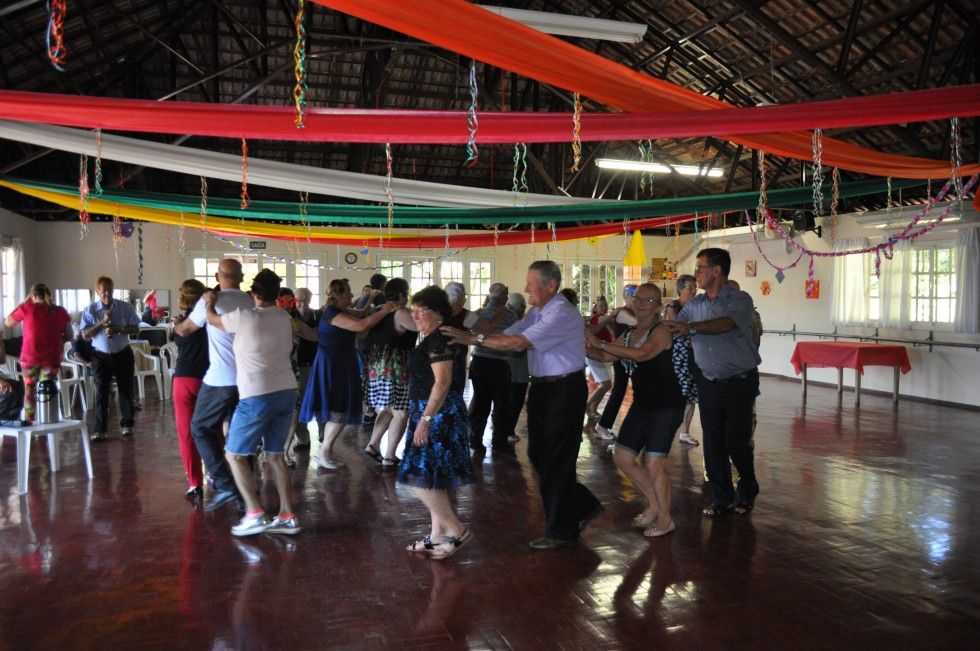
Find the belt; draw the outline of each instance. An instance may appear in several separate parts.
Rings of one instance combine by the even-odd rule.
[[[748,371],[731,376],[727,378],[719,379],[712,379],[705,377],[705,379],[714,384],[723,385],[732,382],[745,380],[749,378],[758,371],[755,369]]]
[[[544,376],[537,377],[533,376],[529,378],[529,382],[533,384],[542,383],[552,383],[562,381],[576,376],[580,376],[583,374],[583,370],[578,370],[572,372],[560,375]]]

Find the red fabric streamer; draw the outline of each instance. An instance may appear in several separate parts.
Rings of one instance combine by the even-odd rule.
[[[583,95],[612,107],[634,112],[650,111],[670,114],[693,110],[707,111],[731,108],[729,104],[639,72],[586,50],[493,13],[463,0],[403,0],[394,4],[388,0],[312,0],[317,3],[509,71]],[[824,141],[823,165],[877,176],[903,178],[944,178],[950,174],[950,162],[881,153],[827,137]],[[809,161],[811,157],[810,134],[795,132],[751,137],[718,135],[732,142],[781,156]],[[963,176],[980,172],[980,163],[962,167]]]
[[[0,90],[0,118],[36,123],[150,133],[188,134],[200,136],[298,141],[421,144],[464,144],[468,141],[467,112],[352,109],[306,109],[303,130],[294,128],[295,109],[288,107],[150,101]],[[848,128],[980,116],[980,84],[790,105],[696,111],[667,115],[644,113],[582,113],[581,140],[590,142],[747,134],[819,128]],[[480,112],[480,142],[510,144],[517,142],[568,142],[573,113]]]

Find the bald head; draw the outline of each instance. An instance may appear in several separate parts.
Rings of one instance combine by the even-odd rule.
[[[219,263],[217,272],[215,277],[221,289],[238,289],[243,279],[241,263],[238,260],[232,259],[222,259]]]

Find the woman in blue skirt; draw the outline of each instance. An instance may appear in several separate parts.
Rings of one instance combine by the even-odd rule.
[[[447,293],[432,285],[413,295],[411,314],[423,340],[409,355],[409,422],[405,437],[405,449],[397,481],[418,488],[419,497],[430,512],[431,529],[429,534],[408,546],[408,551],[422,553],[436,559],[446,559],[472,538],[472,533],[461,523],[450,502],[448,491],[473,481],[474,473],[469,453],[467,409],[462,396],[465,380],[465,347],[454,344],[437,329],[452,315]]]
[[[345,465],[332,457],[333,444],[346,425],[360,423],[362,407],[361,383],[355,348],[355,336],[357,332],[368,330],[397,308],[397,303],[387,303],[368,316],[366,311],[351,310],[352,295],[347,278],[330,281],[327,297],[327,305],[323,312],[318,329],[318,348],[300,408],[299,421],[304,422],[316,420],[320,428],[322,445],[313,458],[318,467],[334,471]]]

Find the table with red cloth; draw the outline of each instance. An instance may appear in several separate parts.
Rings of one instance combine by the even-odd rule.
[[[802,373],[803,398],[805,402],[807,394],[807,367],[838,368],[838,395],[842,395],[843,383],[843,368],[855,369],[855,406],[860,404],[861,377],[865,366],[889,366],[894,368],[893,402],[898,403],[900,370],[902,374],[910,372],[911,366],[906,349],[903,345],[834,341],[797,342],[791,361],[797,374]]]

